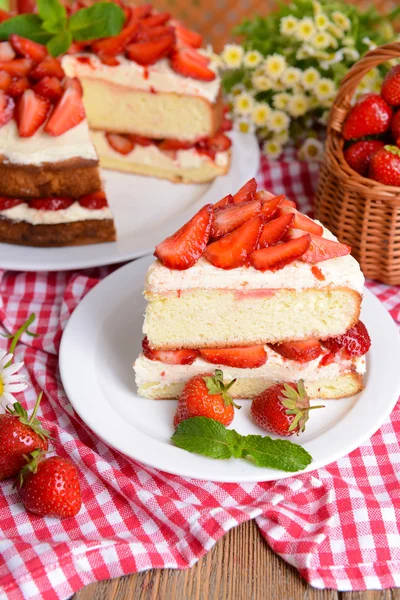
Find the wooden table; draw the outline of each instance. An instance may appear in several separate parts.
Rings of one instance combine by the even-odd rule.
[[[228,532],[213,548],[189,570],[153,570],[95,584],[89,585],[74,596],[73,600],[400,600],[400,589],[377,591],[343,593],[332,590],[317,590],[311,587],[298,575],[297,571],[272,552],[260,534],[254,522],[250,521]]]

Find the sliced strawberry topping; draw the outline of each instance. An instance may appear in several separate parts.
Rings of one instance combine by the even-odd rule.
[[[312,234],[310,234],[311,242],[309,249],[305,252],[301,258],[302,261],[310,263],[318,263],[329,259],[347,255],[351,253],[351,247],[347,245]]]
[[[211,363],[216,364],[240,368],[255,368],[260,367],[266,363],[267,359],[267,353],[263,345],[258,346],[242,347],[217,348],[213,349],[201,349],[199,350],[201,358]]]
[[[135,15],[132,15],[122,30],[119,35],[98,40],[92,43],[92,51],[100,56],[105,55],[110,57],[114,57],[123,51],[127,44],[134,39],[139,29],[139,22]]]
[[[160,13],[152,15],[141,20],[141,26],[148,28],[151,28],[163,25],[170,19],[171,15],[167,12],[162,12],[164,13]]]
[[[151,139],[144,136],[142,136],[134,134],[127,134],[128,139],[132,141],[135,145],[137,144],[141,146],[149,146],[153,144],[154,144],[154,140]]]
[[[57,103],[44,129],[49,135],[58,136],[79,124],[85,117],[84,107],[80,90],[80,84],[73,79],[66,82],[66,88],[63,95]]]
[[[45,121],[51,107],[50,102],[46,99],[39,96],[31,89],[26,89],[19,99],[16,107],[15,116],[17,123],[20,137],[31,137]]]
[[[127,137],[123,135],[111,133],[106,133],[106,137],[108,142],[113,149],[117,152],[123,155],[127,155],[133,150],[135,145],[133,141]]]
[[[193,266],[202,255],[208,243],[213,217],[213,204],[208,204],[199,210],[197,214],[174,234],[159,244],[156,248],[154,254],[167,268],[181,270],[185,270]]]
[[[142,346],[143,354],[150,360],[156,360],[167,364],[184,365],[192,364],[198,355],[198,351],[194,349],[163,350],[153,350],[150,346],[147,337],[145,337],[142,342]]]
[[[39,95],[47,98],[53,103],[57,102],[61,97],[64,91],[61,83],[59,79],[55,77],[46,76],[37,83],[32,89]]]
[[[232,143],[229,137],[222,133],[219,133],[214,136],[206,139],[197,143],[197,150],[210,156],[214,160],[217,153],[226,151],[231,147]]]
[[[66,76],[62,68],[59,60],[50,56],[46,56],[32,71],[30,75],[34,80],[38,81],[44,77],[48,76],[57,78],[61,80]]]
[[[322,357],[319,363],[319,366],[328,366],[328,365],[333,363],[335,359],[335,354],[331,352],[329,352]]]
[[[199,64],[203,66],[208,66],[210,62],[210,59],[206,56],[205,55],[200,53],[196,50],[191,47],[187,46],[183,49],[185,50],[185,54]]]
[[[281,214],[293,213],[295,215],[295,219],[293,223],[293,227],[307,232],[318,236],[322,236],[323,232],[323,227],[305,215],[301,213],[295,209],[289,206],[283,206],[279,209]]]
[[[217,241],[210,244],[206,249],[204,256],[210,263],[219,268],[226,269],[231,269],[240,267],[246,264],[248,257],[253,251],[257,244],[263,222],[262,216],[256,216],[243,224],[239,228],[223,237]]]
[[[248,181],[234,194],[233,199],[233,203],[237,204],[255,199],[255,195],[257,187],[257,183],[255,178],[253,178]]]
[[[211,233],[211,237],[215,239],[225,235],[240,227],[244,223],[260,213],[261,209],[261,202],[258,200],[254,200],[238,204],[229,204],[224,208],[217,210],[215,214],[214,221]]]
[[[192,30],[190,30],[183,26],[180,22],[176,21],[172,21],[172,23],[175,28],[177,38],[180,44],[190,46],[194,48],[200,48],[202,44],[202,36],[198,33]]]
[[[280,195],[266,198],[262,191],[256,193],[256,197],[262,201],[262,208],[261,212],[267,221],[271,220],[277,214],[278,210],[282,203],[285,197],[284,195]]]
[[[214,205],[214,211],[218,209],[224,208],[230,204],[234,203],[233,202],[233,196],[230,194],[228,194],[216,203]]]
[[[4,91],[0,90],[0,126],[4,125],[11,120],[14,114],[15,103],[13,99],[6,95]]]
[[[138,42],[141,41],[145,41],[147,42],[164,36],[167,34],[171,34],[175,37],[175,33],[173,28],[168,26],[159,26],[151,28],[142,28],[141,26],[134,40]]]
[[[0,210],[7,210],[24,203],[26,201],[25,200],[13,198],[4,197],[0,197]]]
[[[192,53],[187,52],[185,49],[181,49],[174,52],[171,57],[171,66],[176,72],[184,76],[204,81],[210,81],[214,80],[216,76],[213,71],[204,65],[203,65],[197,60],[193,58]]]
[[[79,204],[84,207],[91,210],[99,210],[104,208],[108,206],[108,203],[104,191],[99,191],[80,197],[79,200]]]
[[[152,12],[152,4],[148,3],[150,4],[146,4],[139,6],[133,6],[132,9],[132,16],[136,17],[138,19],[143,19],[150,15]]]
[[[13,48],[9,42],[3,41],[5,42],[0,42],[0,62],[7,62],[12,60],[16,57],[15,52]]]
[[[0,71],[0,90],[6,91],[9,87],[11,83],[12,79],[10,74],[4,71]]]
[[[101,62],[106,65],[109,66],[117,66],[121,63],[120,62],[115,56],[102,53],[101,52],[98,56]]]
[[[19,98],[25,90],[29,89],[30,85],[28,78],[26,76],[22,76],[13,80],[8,88],[7,93],[10,96],[15,99]]]
[[[371,342],[368,332],[362,321],[358,321],[356,325],[350,329],[345,334],[322,341],[322,344],[334,354],[340,350],[345,349],[349,356],[362,356],[368,352]]]
[[[254,268],[261,271],[272,270],[278,270],[298,259],[308,250],[311,242],[311,238],[309,235],[305,235],[300,238],[291,240],[285,243],[280,243],[274,246],[254,251],[250,256],[250,262]]]
[[[296,209],[296,202],[295,202],[292,200],[284,198],[281,205],[283,207],[291,207]]]
[[[289,228],[292,223],[294,219],[294,215],[288,214],[284,215],[265,224],[261,233],[258,246],[261,248],[273,246],[282,238]]]
[[[308,362],[317,358],[321,355],[323,351],[318,339],[311,338],[306,340],[283,342],[275,344],[268,344],[272,349],[283,357],[300,362]]]
[[[29,206],[37,210],[44,210],[55,211],[69,208],[76,200],[70,198],[64,197],[52,197],[50,198],[44,198],[34,199],[29,201]]]
[[[232,130],[233,126],[233,121],[226,117],[224,117],[221,123],[221,125],[220,129],[224,132]]]
[[[133,43],[128,45],[126,49],[127,57],[141,65],[149,65],[153,64],[170,53],[174,45],[175,41],[174,35],[169,33],[159,38],[146,42]]]
[[[26,75],[29,73],[32,67],[33,63],[31,59],[25,58],[21,58],[8,61],[4,61],[0,62],[0,71],[5,71],[13,77],[18,77]]]
[[[317,279],[320,281],[324,281],[325,279],[325,277],[320,268],[314,265],[311,269],[311,271],[316,278]]]
[[[10,37],[10,41],[13,47],[18,54],[24,57],[32,59],[33,62],[37,63],[43,60],[47,55],[47,50],[44,46],[26,38],[20,36],[16,34],[12,34]]]
[[[160,150],[166,151],[169,150],[182,150],[189,149],[195,145],[191,142],[174,139],[166,139],[161,142],[160,142],[158,146]]]

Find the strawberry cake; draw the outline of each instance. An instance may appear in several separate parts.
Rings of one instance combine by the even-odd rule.
[[[350,254],[350,247],[340,243],[322,225],[296,210],[294,202],[258,189],[253,178],[234,195],[228,195],[214,205],[205,205],[184,227],[155,247],[156,261],[149,267],[144,291],[148,304],[145,316],[143,350],[134,365],[139,394],[147,398],[162,399],[179,397],[184,385],[192,376],[209,371],[211,364],[222,369],[226,380],[238,379],[231,392],[237,398],[251,398],[276,382],[303,379],[310,397],[339,398],[354,395],[362,389],[366,365],[365,356],[370,344],[368,333],[359,319],[364,279],[357,262]]]

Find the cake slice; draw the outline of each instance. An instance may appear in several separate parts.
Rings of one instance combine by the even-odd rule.
[[[206,205],[179,231],[156,247],[156,261],[150,266],[145,283],[145,296],[148,301],[143,329],[145,336],[142,353],[134,365],[139,393],[148,398],[176,398],[189,378],[210,369],[210,363],[222,369],[227,380],[238,378],[232,390],[235,397],[253,397],[277,381],[291,381],[303,378],[310,397],[338,398],[353,395],[362,389],[365,358],[369,345],[368,334],[359,319],[364,278],[348,246],[341,244],[319,223],[298,212],[290,201],[256,189],[256,180],[250,180],[235,196],[229,195],[214,205]]]

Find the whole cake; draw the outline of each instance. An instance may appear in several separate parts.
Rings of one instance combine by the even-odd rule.
[[[156,247],[156,260],[149,268],[145,285],[145,296],[148,301],[143,330],[143,351],[134,365],[139,394],[150,399],[178,398],[187,380],[210,369],[210,363],[222,369],[227,382],[236,378],[231,395],[240,398],[251,398],[278,381],[304,380],[309,397],[338,398],[350,396],[362,390],[366,367],[365,356],[370,344],[367,331],[359,319],[364,279],[357,262],[350,254],[350,247],[340,243],[322,225],[296,210],[294,202],[257,189],[253,178],[234,195],[228,195],[214,205],[206,205],[181,229]]]

